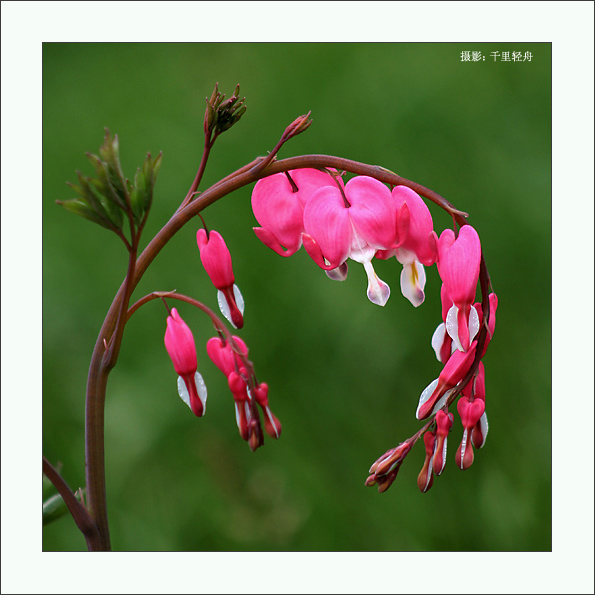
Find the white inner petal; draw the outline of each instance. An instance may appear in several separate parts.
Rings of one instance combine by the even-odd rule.
[[[351,220],[352,236],[349,257],[356,262],[363,263],[366,261],[371,261],[376,251],[376,248],[370,246],[359,234]]]
[[[278,430],[271,412],[268,406],[265,408],[265,412],[270,422],[270,424],[274,431],[277,439],[279,438]]]
[[[443,450],[442,454],[443,460],[442,465],[441,472],[443,471],[446,463],[447,453],[447,437],[444,438],[443,446]]]
[[[231,316],[230,309],[224,294],[221,290],[218,290],[217,297],[219,308],[224,317],[225,317],[234,329],[238,327],[232,322]],[[244,310],[244,300],[242,295],[237,285],[233,284],[233,290],[234,298],[239,311],[243,316]]]
[[[348,267],[347,262],[345,262],[333,269],[325,271],[325,272],[330,279],[337,281],[343,281],[347,278],[348,272]]]
[[[471,307],[470,311],[469,324],[469,342],[471,343],[474,339],[478,332],[480,327],[480,323],[479,316],[475,307]]]
[[[486,439],[489,427],[486,413],[484,412],[481,417],[479,421],[483,439],[482,443],[480,447],[481,448],[484,446]]]
[[[454,304],[449,310],[447,314],[446,321],[446,329],[450,337],[452,338],[454,347],[460,351],[464,351],[459,338],[458,333],[458,314],[459,310]]]
[[[421,394],[416,412],[416,418],[419,419],[419,413],[421,406],[428,401],[438,384],[438,378],[430,383],[423,391]]]
[[[406,265],[413,263],[416,259],[416,254],[409,250],[402,248],[398,248],[396,254],[395,253],[396,258],[401,264]]]
[[[446,328],[449,335],[453,340],[453,346],[460,351],[465,351],[462,347],[458,334],[458,315],[459,309],[454,305],[448,311],[446,322]],[[479,330],[480,326],[479,316],[475,308],[471,306],[470,310],[468,327],[469,333],[469,344],[473,341]]]
[[[371,302],[381,306],[384,306],[387,302],[390,296],[390,287],[385,282],[378,278],[370,261],[365,261],[363,264],[368,277],[368,281],[367,296]]]
[[[463,434],[461,445],[460,466],[461,469],[465,468],[464,467],[464,457],[466,450],[468,435],[468,430],[469,429],[465,428]]]
[[[422,264],[415,260],[414,262],[405,264],[401,273],[400,281],[403,295],[416,307],[422,304],[425,298],[424,290],[426,281],[426,277],[425,270]]]
[[[240,413],[239,412],[238,403],[234,401],[236,419],[236,423],[238,427],[238,428],[241,431]]]
[[[195,384],[197,389],[197,393],[203,407],[203,416],[206,411],[207,392],[207,388],[203,378],[200,373],[196,372],[194,378]]]
[[[178,375],[177,385],[178,389],[178,393],[180,397],[188,407],[191,407],[190,402],[190,397],[185,383],[182,377]]]
[[[446,335],[446,325],[442,322],[436,329],[433,334],[431,342],[432,347],[434,350],[437,358],[439,362],[443,363],[440,356],[441,349]]]
[[[241,314],[243,315],[244,311],[244,300],[242,295],[237,285],[235,283],[233,286],[233,291],[235,300],[238,308]]]
[[[233,327],[236,328],[231,319],[230,310],[224,295],[222,291],[218,289],[217,297],[219,308],[224,317],[228,320]]]

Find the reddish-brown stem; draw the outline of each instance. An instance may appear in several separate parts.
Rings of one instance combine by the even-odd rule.
[[[65,481],[58,472],[44,456],[43,458],[43,472],[56,488],[59,493],[62,497],[72,516],[77,526],[84,536],[89,550],[97,549],[95,546],[99,544],[99,534],[97,526],[89,513],[85,507],[77,498]]]
[[[195,198],[195,194],[202,179],[211,150],[217,137],[216,134],[211,140],[210,135],[205,135],[205,140],[203,153],[200,165],[194,180],[186,196],[178,209],[178,211],[182,209]]]

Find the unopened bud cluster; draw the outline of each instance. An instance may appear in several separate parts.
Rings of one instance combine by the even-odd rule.
[[[240,434],[253,451],[264,443],[259,407],[263,414],[265,431],[273,438],[280,438],[281,424],[270,409],[268,399],[268,385],[257,381],[252,362],[247,357],[249,349],[240,337],[227,338],[221,334],[209,339],[206,346],[207,355],[226,377],[234,400],[236,421]],[[174,307],[167,319],[167,329],[165,335],[165,345],[178,376],[178,393],[196,416],[202,417],[206,411],[207,391],[202,375],[197,371],[197,357],[193,334]],[[221,311],[233,326],[238,329],[243,327],[244,302],[240,291],[236,285],[230,253],[220,232],[199,229],[197,233],[197,243],[202,264],[218,292],[218,301]]]
[[[232,96],[225,100],[225,95],[218,91],[218,85],[216,85],[211,97],[206,99],[207,105],[204,118],[204,131],[207,138],[211,138],[212,133],[215,136],[224,132],[237,123],[246,111],[245,98],[239,99],[239,85],[237,85]]]

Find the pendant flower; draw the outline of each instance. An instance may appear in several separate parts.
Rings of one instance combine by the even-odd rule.
[[[377,252],[376,257],[383,259],[387,259],[393,256],[403,265],[400,281],[403,295],[416,307],[422,304],[425,298],[424,290],[426,279],[424,265],[429,266],[435,263],[437,259],[437,236],[433,229],[433,222],[429,209],[421,197],[410,188],[401,185],[394,187],[391,194],[397,215],[398,242],[388,250]]]
[[[244,300],[241,293],[235,282],[232,266],[231,256],[223,238],[219,232],[215,231],[208,232],[202,228],[197,231],[197,240],[201,261],[214,286],[218,291],[218,303],[223,316],[237,329],[241,329],[243,325]]]
[[[315,191],[325,186],[336,186],[336,182],[331,175],[320,170],[305,168],[272,175],[262,179],[257,182],[252,194],[252,210],[261,227],[253,228],[258,238],[267,246],[281,256],[288,257],[298,251],[302,244],[302,234],[304,230],[303,219],[303,210],[308,200]]]
[[[343,193],[337,186],[327,186],[316,191],[309,199],[304,209],[304,228],[303,241],[305,249],[319,267],[325,270],[335,269],[342,266],[348,258],[364,265],[368,280],[367,296],[373,303],[384,306],[390,295],[390,287],[377,277],[371,262],[377,250],[384,250],[393,245],[396,235],[396,215],[389,190],[385,185],[371,177],[357,176],[346,183]]]
[[[178,381],[178,391],[181,398],[191,409],[196,416],[201,417],[205,412],[207,396],[207,390],[203,378],[197,371],[197,360],[195,344],[192,332],[179,315],[176,309],[172,308],[171,313],[167,319],[167,326],[164,339],[165,346],[172,361],[176,372],[179,376]]]
[[[480,239],[474,228],[469,225],[465,225],[460,230],[456,239],[453,231],[449,228],[442,233],[438,242],[438,270],[449,298],[453,303],[446,320],[447,330],[458,348],[464,351],[468,349],[472,339],[470,335],[470,325],[471,307],[474,302],[479,275],[481,255]]]

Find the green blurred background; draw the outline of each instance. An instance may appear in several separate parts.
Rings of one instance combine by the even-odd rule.
[[[417,311],[400,295],[398,262],[378,262],[377,272],[394,290],[385,309],[367,302],[364,269],[352,262],[347,282],[330,282],[302,250],[290,259],[280,258],[257,240],[250,205],[251,188],[243,188],[203,212],[209,226],[222,232],[232,253],[236,280],[246,300],[246,324],[240,335],[249,344],[259,379],[269,384],[271,407],[283,423],[283,437],[252,453],[239,436],[226,380],[205,355],[204,344],[213,333],[208,320],[186,304],[178,308],[195,333],[200,369],[209,389],[207,416],[197,420],[177,396],[175,372],[164,348],[165,311],[157,301],[142,308],[127,326],[120,359],[109,380],[106,410],[107,491],[112,543],[115,550],[303,551],[466,550],[548,551],[551,545],[551,44],[66,44],[43,45],[43,453],[54,463],[63,463],[63,475],[73,489],[84,484],[84,394],[89,361],[97,333],[126,269],[125,249],[108,232],[57,207],[54,200],[74,197],[64,182],[76,180],[75,170],[93,173],[84,152],[98,152],[105,126],[119,135],[124,172],[131,178],[147,152],[164,154],[152,211],[145,232],[145,243],[165,224],[191,184],[201,155],[204,100],[216,84],[229,97],[238,82],[249,109],[239,124],[217,140],[201,187],[205,187],[274,147],[286,124],[311,109],[313,126],[282,149],[280,157],[311,153],[331,154],[385,167],[437,191],[469,215],[480,236],[499,305],[496,333],[485,358],[489,437],[471,469],[462,473],[453,463],[461,432],[460,421],[452,431],[446,470],[426,495],[419,492],[415,483],[425,455],[421,443],[410,453],[390,491],[381,495],[363,485],[372,461],[421,427],[414,414],[420,392],[441,371],[429,343],[440,317],[439,280],[435,266],[427,271],[426,301]],[[216,294],[199,262],[194,223],[187,225],[156,258],[133,297],[174,288],[216,307]],[[43,527],[43,550],[85,550],[85,542],[70,517]],[[492,61],[491,52],[532,52],[531,62]],[[437,233],[451,224],[447,215],[431,206]],[[463,51],[481,51],[486,61],[461,62]]]

